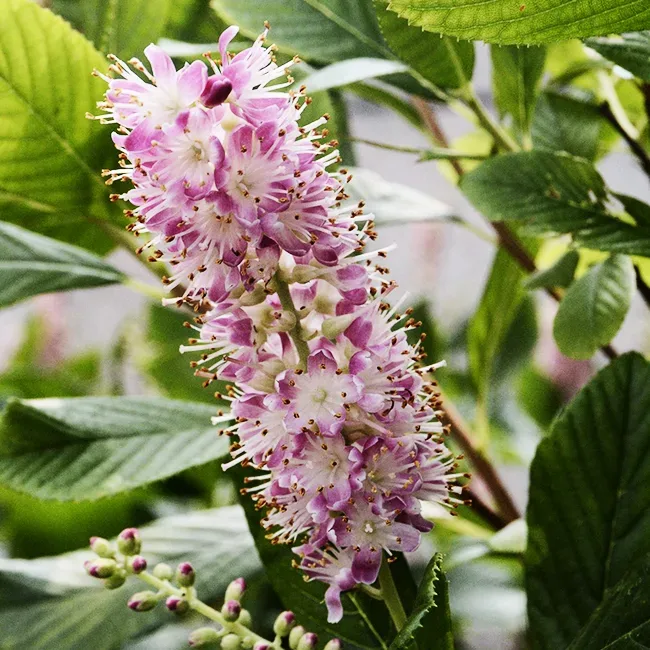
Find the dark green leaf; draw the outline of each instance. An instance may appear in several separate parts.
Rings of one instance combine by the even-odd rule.
[[[184,470],[226,456],[229,443],[211,426],[210,418],[216,411],[205,404],[139,397],[89,397],[83,398],[21,400],[11,399],[4,408],[0,422],[0,485],[44,499],[71,500],[92,500],[125,491],[171,476]]]
[[[53,240],[12,225],[0,222],[0,308],[38,294],[74,289],[95,287],[118,283],[124,279],[123,274],[99,258],[82,249]]]
[[[173,3],[164,36],[182,41],[188,41],[194,43],[214,43],[228,25],[222,21],[210,7],[210,0],[181,0]]]
[[[514,125],[520,135],[527,139],[544,68],[546,49],[541,47],[492,46],[491,51],[493,70],[492,80],[494,91],[494,99],[501,115],[510,115]]]
[[[101,211],[107,210],[107,189],[100,175],[104,159],[112,146],[105,127],[85,119],[85,113],[94,111],[104,89],[104,82],[91,76],[92,68],[106,69],[107,62],[85,39],[60,18],[29,0],[8,0],[2,4],[0,72],[0,142],[0,203],[3,219],[102,253],[112,249],[112,241],[85,220],[95,198]]]
[[[453,650],[454,646],[451,625],[451,616],[449,608],[447,581],[441,567],[443,555],[435,554],[426,569],[417,594],[414,607],[408,618],[407,622],[390,645],[389,650],[409,650],[412,646],[412,640],[416,638],[419,650]]]
[[[627,256],[613,255],[602,263],[593,266],[587,273],[572,284],[562,300],[554,322],[553,332],[555,340],[561,352],[568,357],[579,359],[588,359],[596,352],[598,348],[609,343],[619,330],[629,309],[635,289],[635,273],[632,261]]]
[[[540,443],[531,468],[530,494],[527,515],[529,539],[525,560],[531,640],[536,649],[558,650],[569,645],[605,598],[607,590],[613,588],[627,572],[637,567],[640,558],[650,552],[650,454],[648,448],[650,425],[650,364],[638,354],[627,354],[614,361],[597,375],[578,395],[556,421],[549,436]]]
[[[404,62],[429,82],[440,88],[458,89],[464,86],[471,80],[474,66],[474,43],[433,35],[413,26],[393,12],[387,10],[386,0],[375,0],[377,15],[383,36],[392,51]]]
[[[585,44],[595,50],[604,57],[620,66],[644,81],[650,82],[650,31],[639,31],[641,32],[626,33],[619,36],[608,38],[591,38],[586,40]],[[620,30],[611,29],[606,31],[613,33]]]
[[[524,282],[524,286],[529,290],[545,288],[565,288],[569,286],[573,280],[580,256],[576,250],[570,250],[555,262],[551,267],[537,272],[528,277]]]
[[[446,34],[459,38],[505,44],[526,44],[547,43],[574,38],[650,28],[650,9],[643,0],[605,0],[595,3],[590,0],[539,0],[535,2],[513,2],[509,0],[493,0],[489,2],[481,0],[390,0],[389,7],[411,23],[420,26],[429,31]]]
[[[604,129],[608,127],[597,106],[563,95],[550,92],[541,94],[536,107],[532,127],[533,146],[537,149],[545,149],[551,151],[564,151],[575,156],[594,161],[599,153],[599,141]]]
[[[156,610],[143,615],[130,612],[125,604],[132,593],[143,590],[145,585],[133,578],[121,589],[107,592],[97,580],[86,577],[82,563],[93,555],[89,552],[79,551],[63,556],[33,560],[0,559],[0,626],[3,650],[113,650],[132,637],[171,622],[169,614],[161,604]],[[181,561],[190,561],[198,574],[197,586],[199,598],[209,601],[220,598],[229,582],[240,575],[249,578],[260,569],[259,561],[241,509],[237,507],[229,507],[163,518],[141,529],[143,553],[150,562],[164,561],[173,565]]]
[[[621,194],[615,194],[616,198],[620,200],[628,214],[633,217],[636,223],[643,226],[650,226],[650,205],[647,204],[634,197]]]
[[[650,256],[650,227],[644,224],[634,225],[616,218],[609,211],[609,193],[602,178],[588,161],[565,154],[540,151],[529,151],[502,155],[485,162],[462,179],[461,188],[480,212],[493,221],[512,220],[523,224],[529,233],[571,233],[575,242],[585,247],[611,252]]]
[[[560,389],[554,384],[552,380],[533,367],[529,366],[522,373],[518,381],[517,390],[518,402],[526,413],[536,422],[541,429],[547,430],[558,413],[563,403],[563,399]]]

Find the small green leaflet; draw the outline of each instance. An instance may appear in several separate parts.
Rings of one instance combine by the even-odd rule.
[[[608,38],[591,38],[586,40],[585,44],[596,51],[604,57],[615,63],[646,82],[650,82],[650,31],[641,31],[633,33],[626,33],[619,36]],[[613,33],[619,30],[607,30]]]

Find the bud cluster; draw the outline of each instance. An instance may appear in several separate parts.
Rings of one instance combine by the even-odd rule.
[[[168,55],[152,44],[145,50],[152,71],[135,59],[128,64],[113,58],[112,73],[100,120],[119,125],[113,139],[120,152],[121,169],[107,173],[110,183],[128,178],[134,187],[117,197],[132,203],[133,232],[146,235],[151,260],[169,263],[174,273],[165,280],[177,296],[167,302],[191,305],[198,314],[192,327],[198,334],[180,349],[202,355],[193,365],[207,387],[215,378],[232,382],[228,395],[217,395],[233,404],[230,413],[214,418],[215,424],[235,423],[223,432],[236,437],[232,462],[257,467],[256,486],[245,488],[267,513],[263,521],[272,542],[292,544],[306,577],[328,583],[326,601],[331,623],[342,617],[341,592],[376,581],[384,552],[415,550],[431,524],[420,515],[421,499],[455,507],[460,502],[455,461],[441,439],[444,429],[438,420],[439,394],[427,376],[437,365],[422,366],[423,352],[407,340],[407,331],[419,325],[385,300],[395,286],[380,263],[386,251],[365,252],[366,243],[375,238],[371,217],[363,215],[362,204],[350,207],[345,189],[348,173],[329,169],[340,161],[333,142],[320,145],[326,116],[302,127],[298,122],[309,101],[303,89],[283,91],[294,80],[274,81],[287,76],[287,65],[276,65],[272,47],[264,47],[265,33],[250,47],[231,57],[226,49],[237,30],[231,27],[219,38],[220,60],[197,61],[177,71]]]

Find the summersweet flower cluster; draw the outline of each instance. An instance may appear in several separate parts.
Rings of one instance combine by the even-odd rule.
[[[436,417],[438,394],[425,377],[435,366],[423,367],[419,346],[410,346],[406,332],[417,323],[385,301],[394,286],[379,263],[386,251],[365,252],[366,242],[375,238],[370,218],[346,201],[346,171],[329,171],[339,160],[335,142],[324,143],[326,116],[301,127],[301,115],[310,102],[303,88],[294,92],[287,65],[277,65],[263,33],[252,46],[233,56],[226,49],[238,30],[231,26],[219,39],[220,60],[197,61],[178,70],[163,50],[151,44],[145,51],[151,69],[134,59],[127,64],[113,57],[101,121],[119,125],[113,139],[120,152],[120,170],[108,172],[110,182],[128,179],[134,188],[113,197],[131,202],[132,231],[145,236],[151,260],[166,262],[174,272],[165,280],[175,296],[168,301],[195,308],[197,336],[184,349],[201,353],[194,365],[207,386],[215,379],[233,382],[227,396],[233,411],[214,419],[217,424],[233,423],[224,433],[236,436],[230,465],[240,463],[261,470],[247,489],[266,514],[262,522],[274,542],[292,544],[306,578],[325,581],[330,622],[342,618],[341,592],[376,581],[383,553],[415,550],[431,524],[420,515],[420,500],[457,505],[456,462],[440,439],[444,429]]]

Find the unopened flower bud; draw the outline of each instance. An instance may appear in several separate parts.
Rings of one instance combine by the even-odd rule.
[[[245,627],[250,627],[252,624],[252,618],[250,613],[247,609],[242,609],[238,620],[239,624]]]
[[[108,578],[114,574],[117,568],[117,564],[114,560],[107,558],[98,558],[92,561],[87,561],[84,565],[85,570],[90,576],[101,579]]]
[[[152,610],[156,606],[159,601],[157,594],[151,591],[142,591],[144,592],[139,592],[133,595],[128,602],[128,607],[134,611],[141,612]]]
[[[147,562],[145,558],[141,556],[136,556],[129,560],[128,565],[131,571],[135,574],[141,573],[146,570],[147,566]]]
[[[246,650],[252,649],[255,643],[255,642],[254,638],[250,636],[246,636],[241,639],[241,646]]]
[[[258,641],[254,646],[254,650],[268,650],[272,649],[270,644],[266,642]]]
[[[337,638],[333,638],[325,645],[324,650],[341,650],[342,646],[342,645],[341,641]]]
[[[228,78],[222,75],[214,75],[209,77],[200,99],[203,104],[206,108],[213,108],[223,103],[228,97],[232,90],[232,83]]]
[[[241,611],[241,607],[240,603],[236,600],[230,600],[225,602],[221,609],[221,613],[226,621],[231,622],[237,621],[240,615]]]
[[[108,578],[104,580],[104,587],[111,590],[116,589],[124,585],[126,581],[126,575],[122,572],[117,572]]]
[[[122,531],[117,538],[117,545],[119,552],[126,556],[130,556],[139,554],[141,549],[141,539],[138,530],[134,528],[129,528]]]
[[[221,646],[222,650],[240,650],[241,646],[241,640],[239,636],[235,634],[228,634],[221,639]]]
[[[284,611],[276,619],[274,623],[273,630],[276,635],[282,637],[288,636],[290,632],[295,625],[295,615],[289,611]]]
[[[318,641],[318,636],[314,633],[308,632],[302,636],[297,646],[297,650],[312,650],[317,647]]]
[[[292,629],[289,635],[289,645],[292,650],[296,650],[299,642],[306,632],[305,628],[301,624]]]
[[[176,573],[176,580],[179,585],[183,587],[189,587],[193,585],[195,581],[195,573],[193,568],[191,564],[187,562],[179,564]]]
[[[345,315],[331,317],[324,321],[322,327],[322,332],[325,337],[331,340],[335,339],[346,330],[357,316],[354,314],[347,314]]]
[[[208,646],[215,644],[219,641],[219,635],[215,629],[208,627],[195,629],[189,636],[188,643],[192,647],[201,647]],[[228,635],[222,639],[221,645],[224,650],[229,650],[223,644],[225,640],[228,636],[234,636],[239,643],[239,638],[235,635]],[[233,646],[232,650],[236,650]]]
[[[184,599],[174,595],[167,597],[165,604],[168,610],[174,612],[178,614],[182,614],[188,611],[189,607],[188,602]]]
[[[245,592],[246,588],[246,583],[244,578],[237,578],[230,583],[226,589],[224,597],[225,601],[234,600],[240,600]]]
[[[164,563],[158,563],[153,569],[153,575],[161,580],[170,580],[174,577],[174,572],[172,568],[168,565]]]
[[[103,538],[99,537],[90,537],[90,547],[93,552],[102,558],[113,558],[115,554],[115,550],[112,544],[107,540]]]

